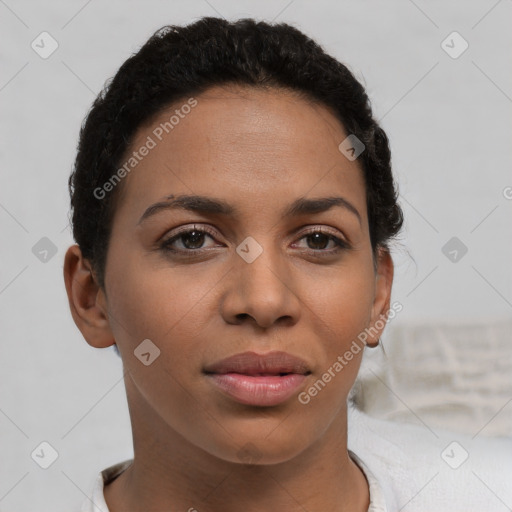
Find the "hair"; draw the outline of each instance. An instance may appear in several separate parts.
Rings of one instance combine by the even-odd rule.
[[[122,188],[122,182],[102,198],[98,198],[94,191],[112,179],[128,151],[138,129],[172,104],[218,85],[233,85],[290,90],[310,101],[324,105],[339,119],[348,134],[355,135],[366,147],[357,158],[364,175],[370,238],[374,256],[379,248],[389,249],[388,241],[401,230],[404,214],[397,203],[398,193],[391,170],[391,155],[387,136],[372,115],[370,101],[363,87],[345,65],[326,53],[320,45],[296,28],[286,23],[273,24],[248,18],[230,22],[221,18],[204,17],[186,26],[167,25],[156,31],[139,50],[125,61],[112,79],[108,80],[94,102],[81,127],[75,164],[68,182],[71,202],[73,236],[84,256],[91,264],[100,286],[104,289],[105,267],[112,223]]]

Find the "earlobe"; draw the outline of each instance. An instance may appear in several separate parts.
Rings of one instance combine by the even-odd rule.
[[[63,272],[66,290],[71,313],[77,326],[88,343],[92,346],[99,348],[105,348],[114,344],[115,342],[109,323],[104,292],[94,278],[90,262],[83,257],[80,247],[76,244],[68,248],[65,257]]]
[[[377,270],[375,278],[375,294],[369,331],[370,333],[367,340],[368,346],[373,347],[377,346],[381,335],[386,325],[387,317],[389,313],[394,270],[393,260],[388,250],[380,247],[378,254]]]

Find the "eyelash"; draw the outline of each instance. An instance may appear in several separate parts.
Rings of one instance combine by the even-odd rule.
[[[200,255],[210,250],[211,249],[188,249],[184,250],[171,248],[171,245],[185,235],[195,232],[208,235],[215,240],[216,233],[206,227],[195,227],[185,229],[177,233],[171,237],[162,241],[160,245],[160,249],[166,252],[182,255],[186,257],[192,257]],[[343,250],[348,250],[352,248],[349,243],[335,236],[322,228],[310,228],[298,239],[301,240],[311,235],[319,233],[328,237],[329,239],[334,241],[337,247],[334,249],[329,250],[321,249],[305,249],[305,252],[318,257],[331,256],[338,253]]]

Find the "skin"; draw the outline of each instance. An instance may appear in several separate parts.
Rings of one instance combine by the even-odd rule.
[[[388,314],[394,267],[388,251],[379,251],[376,272],[370,243],[364,180],[358,161],[349,161],[337,147],[349,134],[329,110],[281,90],[263,90],[218,86],[196,97],[198,104],[123,180],[121,201],[115,214],[105,270],[105,290],[97,286],[90,262],[84,259],[77,245],[68,248],[63,271],[72,315],[88,344],[101,349],[117,343],[123,362],[134,444],[134,463],[103,491],[111,512],[179,510],[220,511],[367,511],[370,493],[363,473],[347,454],[347,396],[360,366],[362,350],[305,406],[294,397],[279,406],[259,407],[239,404],[215,389],[201,370],[208,364],[243,351],[267,352],[279,349],[306,360],[311,371],[300,391],[306,390],[347,350],[357,335]],[[201,214],[183,210],[162,210],[138,224],[146,208],[170,195],[197,194],[225,200],[240,210],[238,215]],[[342,196],[358,210],[361,220],[346,208],[335,207],[320,213],[284,218],[281,212],[298,197],[316,198]],[[215,235],[196,240],[186,236],[173,242],[176,250],[204,249],[204,254],[189,258],[164,251],[158,244],[162,237],[172,237],[179,228],[210,227]],[[139,130],[130,150],[141,147],[158,124],[167,120],[185,101],[165,111]],[[149,339],[162,351],[148,367],[132,354],[143,339]],[[254,262],[248,263],[234,250],[249,235],[264,249]],[[351,244],[335,254],[336,244],[327,236],[316,240],[303,231],[317,227]],[[245,448],[253,453],[253,461],[242,460],[238,453]],[[376,345],[380,331],[367,342]]]

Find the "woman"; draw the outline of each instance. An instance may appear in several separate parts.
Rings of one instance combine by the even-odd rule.
[[[127,60],[95,102],[80,133],[78,152],[70,184],[74,244],[66,253],[64,275],[72,316],[87,342],[98,349],[114,345],[122,359],[134,444],[134,457],[100,473],[92,498],[85,501],[83,510],[119,512],[168,510],[229,511],[369,511],[386,510],[381,486],[365,463],[347,447],[347,397],[357,375],[364,346],[377,346],[389,310],[394,267],[387,242],[399,232],[403,220],[391,171],[388,138],[373,118],[366,91],[346,67],[294,27],[245,19],[234,22],[208,17],[189,25],[162,27],[138,52]]]

